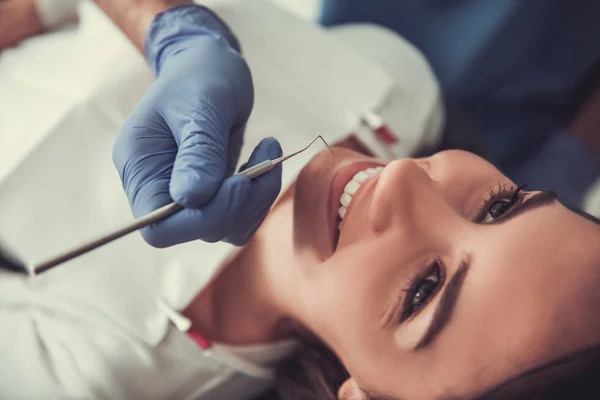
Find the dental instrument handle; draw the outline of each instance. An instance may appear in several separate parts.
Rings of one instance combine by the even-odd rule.
[[[184,207],[174,202],[172,202],[133,221],[114,231],[85,243],[71,250],[66,251],[33,267],[32,267],[33,274],[40,274],[56,266],[86,253],[131,233],[164,219],[182,210]],[[252,179],[261,175],[271,170],[275,167],[271,160],[266,160],[235,175],[245,175]]]
[[[236,174],[237,175],[246,175],[248,178],[253,179],[266,173],[272,170],[278,164],[274,164],[274,160],[266,160],[262,162],[246,169]]]
[[[33,275],[37,275],[63,263],[80,256],[102,246],[133,232],[153,224],[170,216],[185,208],[178,204],[173,202],[128,223],[122,227],[67,251],[31,267],[30,271]],[[249,179],[253,179],[270,171],[287,159],[301,153],[310,147],[319,137],[333,154],[333,152],[321,135],[318,135],[304,148],[294,153],[271,160],[266,160],[262,162],[237,173],[236,175],[246,175]]]
[[[128,223],[122,227],[102,236],[87,242],[75,248],[66,251],[58,255],[40,263],[32,267],[31,270],[34,275],[42,273],[54,267],[77,257],[122,237],[128,234],[143,228],[163,219],[183,209],[179,204],[173,202]]]

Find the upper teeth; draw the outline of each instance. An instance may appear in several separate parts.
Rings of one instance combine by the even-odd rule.
[[[346,213],[347,209],[351,202],[353,197],[352,196],[356,193],[363,182],[367,179],[375,176],[380,173],[384,169],[380,165],[379,167],[371,168],[361,171],[355,174],[352,179],[348,182],[340,199],[340,203],[341,205],[338,210],[340,218],[343,219]]]

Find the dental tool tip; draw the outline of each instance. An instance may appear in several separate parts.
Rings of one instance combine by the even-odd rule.
[[[321,140],[325,145],[329,151],[333,154],[335,153],[333,151],[326,141],[321,135],[317,135],[317,136],[313,141],[317,139],[321,139]],[[312,142],[311,143],[312,145]]]

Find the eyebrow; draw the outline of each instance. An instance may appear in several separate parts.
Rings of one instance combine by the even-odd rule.
[[[418,350],[430,344],[444,327],[451,318],[457,302],[471,262],[471,257],[462,261],[458,269],[453,275],[445,288],[441,298],[435,311],[431,322],[425,333],[415,347],[414,350]]]
[[[450,320],[461,292],[471,261],[470,256],[462,261],[458,269],[450,279],[444,290],[441,298],[434,312],[434,316],[425,333],[415,347],[414,350],[422,349],[432,343]],[[557,199],[556,193],[551,191],[541,191],[522,201],[514,206],[507,212],[490,224],[491,225],[505,222],[523,213],[543,206],[551,203]]]

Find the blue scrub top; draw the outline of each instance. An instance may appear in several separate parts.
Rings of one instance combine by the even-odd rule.
[[[586,90],[597,79],[600,63],[600,1],[596,0],[324,0],[321,22],[326,26],[355,22],[371,22],[393,29],[421,50],[429,61],[439,80],[447,103],[465,113],[474,125],[490,151],[489,158],[509,174],[518,175],[518,171],[539,149],[554,140],[554,136],[563,133],[586,94]],[[588,153],[594,168],[595,157]]]

